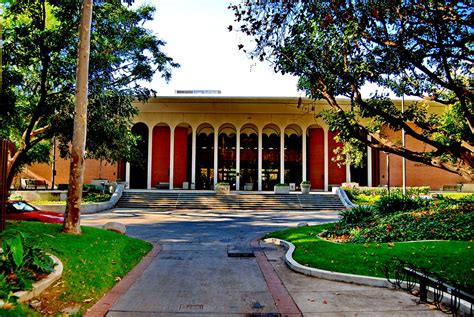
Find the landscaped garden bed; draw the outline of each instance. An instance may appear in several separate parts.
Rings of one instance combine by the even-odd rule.
[[[57,225],[23,222],[8,223],[8,232],[21,231],[26,238],[25,245],[32,245],[57,256],[62,262],[64,266],[62,278],[32,302],[36,309],[42,315],[60,314],[65,309],[82,314],[99,299],[142,259],[151,249],[151,245],[147,242],[121,235],[110,231],[89,227],[82,227],[82,234],[78,236],[61,233],[61,226]],[[10,310],[0,310],[0,316],[34,315],[25,304],[17,304]]]
[[[82,198],[82,204],[89,204],[94,203],[105,202],[109,201],[112,195],[113,194],[107,193],[103,193],[89,192],[85,194],[84,194]],[[29,202],[35,205],[57,204],[60,205],[65,205],[67,201],[65,200],[35,200]]]
[[[431,200],[410,198],[397,195],[383,197],[373,206],[360,206],[342,212],[340,222],[329,224],[294,228],[272,233],[267,236],[282,239],[293,243],[296,248],[293,258],[301,264],[320,269],[346,273],[379,277],[384,277],[386,263],[395,257],[402,259],[426,270],[452,284],[472,292],[474,283],[474,227],[474,195],[465,196],[455,200],[441,197]]]

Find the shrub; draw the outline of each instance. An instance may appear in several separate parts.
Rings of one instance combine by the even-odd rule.
[[[429,201],[425,199],[417,198],[413,198],[396,194],[383,196],[376,202],[375,207],[378,214],[382,216],[387,215],[393,214],[399,212],[404,212],[418,209],[429,205]]]
[[[341,217],[341,222],[347,224],[354,225],[358,224],[372,220],[374,216],[376,211],[374,207],[367,205],[360,205],[354,207],[350,209],[345,210],[339,213]]]
[[[380,219],[375,223],[363,228],[351,237],[350,241],[359,243],[372,242],[394,242],[424,240],[457,240],[468,241],[474,239],[474,213],[470,212],[466,213],[458,209],[453,209],[440,212],[425,211],[407,212],[388,216]]]
[[[31,289],[33,282],[39,279],[42,275],[47,274],[53,271],[53,261],[45,252],[36,247],[25,244],[25,236],[19,232],[5,231],[0,238],[2,239],[2,251],[0,254],[0,285],[2,290],[0,293],[0,299],[9,301],[12,293],[19,290],[27,290]]]
[[[11,200],[23,200],[23,197],[20,195],[16,193],[12,194],[11,194],[9,198]]]
[[[93,203],[104,202],[109,201],[112,195],[108,193],[100,194],[102,193],[94,193],[90,192],[85,195],[84,194],[83,201],[85,203]]]
[[[357,204],[371,205],[375,205],[375,203],[383,196],[377,195],[369,195],[361,194],[349,199],[353,202]]]
[[[348,194],[349,198],[359,196],[357,195],[374,196],[383,196],[388,195],[388,191],[386,187],[342,187]],[[429,194],[430,187],[426,186],[421,187],[407,187],[406,192],[407,196],[417,195],[415,196],[424,195]],[[402,195],[403,190],[402,187],[391,187],[390,194],[395,194]]]
[[[343,188],[346,192],[348,194],[349,198],[358,196],[359,195],[368,195],[366,196],[375,195],[386,195],[387,193],[387,188],[383,187],[343,187]]]

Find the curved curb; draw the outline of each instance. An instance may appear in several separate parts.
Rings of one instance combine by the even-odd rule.
[[[348,209],[358,206],[358,205],[353,203],[349,198],[347,195],[347,194],[342,188],[338,187],[335,191],[343,205]]]
[[[270,238],[263,241],[284,247],[288,250],[285,255],[285,262],[292,270],[306,275],[334,281],[358,284],[370,286],[390,288],[394,288],[390,282],[383,278],[372,277],[359,275],[336,272],[313,268],[302,265],[293,259],[293,253],[296,247],[290,242],[275,238]]]
[[[45,278],[32,284],[33,289],[29,291],[19,291],[12,294],[17,297],[18,302],[24,302],[29,300],[39,295],[47,288],[60,278],[62,274],[64,268],[62,263],[57,257],[53,255],[49,255],[52,259],[55,264],[54,271]]]
[[[126,293],[129,289],[136,281],[144,271],[152,262],[159,254],[161,250],[161,246],[154,242],[150,242],[153,246],[152,250],[130,271],[125,275],[123,279],[119,282],[111,289],[90,308],[85,312],[84,317],[101,317],[106,315],[109,310],[117,301],[122,295]]]
[[[351,283],[376,287],[382,287],[392,289],[398,289],[387,280],[383,278],[380,278],[358,275],[336,272],[313,268],[302,265],[296,261],[292,257],[295,247],[291,242],[275,238],[269,238],[264,240],[265,242],[280,246],[283,246],[288,250],[285,255],[285,263],[294,271],[306,275],[333,281]],[[461,306],[459,311],[467,315],[472,314],[471,306],[466,300],[461,300],[460,303]],[[443,291],[442,302],[445,304],[450,304],[450,294]],[[414,285],[419,288],[418,284]]]

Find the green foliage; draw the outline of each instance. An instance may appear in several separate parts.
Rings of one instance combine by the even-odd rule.
[[[26,5],[21,1],[11,1],[2,16],[3,51],[9,54],[3,54],[2,72],[3,88],[0,92],[0,136],[14,142],[21,154],[15,162],[13,167],[16,171],[26,164],[37,162],[48,162],[50,158],[51,140],[54,136],[59,143],[61,156],[68,157],[73,123],[78,31],[81,1],[46,1],[33,0]],[[91,40],[89,83],[87,147],[87,157],[114,161],[123,159],[128,161],[138,159],[141,155],[135,148],[137,137],[131,132],[132,118],[139,112],[132,102],[136,99],[144,101],[157,92],[142,86],[142,82],[151,81],[157,71],[167,80],[171,77],[171,69],[178,66],[172,59],[162,52],[164,42],[143,25],[153,19],[154,7],[147,5],[132,7],[120,1],[100,1],[94,4]]]
[[[319,225],[293,228],[272,233],[267,237],[275,237],[292,242],[296,247],[294,257],[299,263],[320,269],[339,272],[379,277],[384,277],[384,264],[395,256],[419,267],[424,268],[433,273],[441,275],[450,285],[458,285],[469,291],[474,287],[474,272],[472,268],[474,264],[473,252],[474,246],[473,241],[428,241],[385,243],[334,243],[320,238],[319,234],[325,230],[334,231],[337,224]]]
[[[89,191],[91,192],[86,192],[82,197],[82,203],[87,204],[92,203],[96,203],[105,202],[109,201],[112,195],[112,194],[106,192],[103,194],[100,192],[95,192]],[[34,205],[53,204],[62,205],[66,204],[66,201],[60,201],[40,200],[30,201]]]
[[[376,207],[376,211],[368,221],[347,221],[346,218],[352,219],[357,216],[348,211],[348,216],[344,216],[333,229],[325,232],[323,236],[335,238],[345,236],[348,241],[360,243],[381,242],[393,242],[423,240],[474,240],[474,195],[466,196],[464,198],[452,199],[442,197],[432,200],[425,200],[405,198],[391,195],[382,197]],[[358,206],[363,208],[368,206]]]
[[[61,225],[55,225],[27,222],[14,222],[9,224],[9,230],[20,230],[26,234],[27,242],[48,251],[60,258],[64,266],[62,278],[64,282],[61,295],[54,300],[58,301],[81,303],[81,314],[107,292],[121,278],[137,264],[143,256],[149,252],[151,245],[147,242],[101,229],[86,227],[81,228],[82,235],[70,235],[61,233]]]
[[[106,193],[102,194],[103,193],[98,193],[90,192],[83,196],[83,201],[86,203],[93,203],[104,202],[109,201],[112,195],[110,193]]]
[[[21,316],[34,317],[41,317],[41,314],[32,309],[31,307],[25,304],[20,304],[15,306],[11,309],[0,309],[1,316],[4,317],[17,317]]]
[[[422,211],[407,213],[399,213],[378,219],[377,224],[363,228],[355,235],[351,239],[352,242],[379,242],[429,240],[457,240],[468,241],[474,239],[474,229],[473,225],[474,221],[474,209],[471,205],[470,211],[464,210],[468,208],[466,204],[450,210],[444,209],[437,211]]]
[[[6,230],[0,237],[2,240],[2,251],[0,254],[0,290],[0,299],[7,301],[14,300],[12,293],[19,290],[27,290],[31,289],[33,283],[38,277],[53,271],[53,263],[51,259],[44,251],[29,243],[26,243],[26,235],[12,230]]]
[[[357,204],[375,205],[378,200],[379,200],[381,196],[377,195],[367,195],[361,194],[349,199],[353,202]]]
[[[342,187],[350,197],[355,197],[362,194],[367,196],[372,195],[378,195],[380,196],[389,194],[386,187]],[[406,187],[406,194],[410,196],[417,195],[415,196],[423,195],[427,195],[430,190],[430,186],[424,186],[420,187]],[[390,187],[390,194],[395,194],[402,195],[403,187]]]
[[[276,72],[288,73],[298,77],[298,88],[315,100],[325,99],[331,107],[315,114],[321,116],[333,131],[339,131],[338,140],[346,144],[336,155],[336,160],[345,160],[354,165],[361,165],[367,145],[383,151],[403,156],[409,159],[456,173],[470,179],[474,179],[474,170],[472,166],[474,139],[471,128],[474,124],[474,95],[470,79],[472,75],[472,47],[466,44],[470,41],[474,26],[464,22],[471,19],[471,4],[466,1],[449,2],[421,2],[414,6],[412,2],[363,1],[346,1],[316,0],[287,2],[269,1],[243,1],[239,4],[234,4],[229,7],[235,14],[236,29],[253,40],[250,45],[240,46],[252,58],[257,58],[261,61],[270,60]],[[375,91],[366,99],[362,99],[361,88],[366,83],[376,84],[384,90],[393,92],[398,96],[407,95],[419,97],[420,102],[407,102],[404,111],[388,97],[388,93]],[[430,148],[409,146],[403,147],[397,138],[386,138],[385,128],[395,131],[405,130],[406,134],[421,142],[428,144]],[[436,101],[446,106],[445,112],[433,114],[426,99]],[[345,96],[349,102],[338,100],[338,96]]]
[[[9,198],[11,200],[23,200],[23,198],[20,194],[14,193],[12,193]]]
[[[376,209],[374,207],[366,205],[359,205],[342,211],[338,214],[341,216],[341,222],[346,224],[353,225],[357,225],[371,221],[376,213]]]
[[[17,268],[21,266],[23,262],[24,255],[23,244],[19,235],[17,235],[14,239],[10,240],[5,240],[3,245],[7,251],[7,255],[8,254],[8,250],[10,251],[14,262]]]
[[[351,201],[357,204],[364,204],[375,205],[380,198],[384,196],[388,195],[388,191],[386,187],[342,187]],[[406,190],[407,196],[413,196],[426,195],[429,193],[430,187],[424,186],[426,187],[407,187]],[[391,187],[390,193],[397,195],[402,195],[403,189],[400,187]]]
[[[417,198],[413,198],[406,196],[396,194],[392,194],[383,196],[374,204],[378,214],[383,216],[392,214],[400,212],[412,211],[429,205],[429,201],[425,199]]]
[[[449,199],[453,200],[462,199],[469,199],[474,202],[474,194],[468,193],[444,193],[442,194],[438,194],[437,197],[439,199]]]

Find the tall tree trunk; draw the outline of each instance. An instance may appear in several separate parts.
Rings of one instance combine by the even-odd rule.
[[[80,223],[80,209],[82,197],[83,178],[87,123],[88,84],[90,45],[90,40],[93,0],[84,0],[83,4],[79,29],[79,37],[77,66],[76,77],[76,100],[74,122],[74,128],[71,152],[70,177],[69,181],[68,196],[63,226],[63,232],[68,233],[77,234],[81,234]]]

